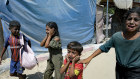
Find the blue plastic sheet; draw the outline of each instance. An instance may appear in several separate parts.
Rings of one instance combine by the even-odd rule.
[[[31,40],[32,44],[32,49],[35,51],[46,51],[48,50],[43,47],[40,47],[40,43],[45,36],[46,35],[45,30],[45,26],[47,22],[52,21],[56,22],[58,25],[59,30],[60,34],[61,41],[64,48],[70,41],[79,41],[80,43],[84,43],[92,39],[94,35],[94,26],[96,7],[96,0],[0,0],[0,17],[2,20],[2,24],[4,32],[4,37],[5,37],[10,33],[8,29],[8,22],[12,20],[16,20],[20,22],[21,24],[21,32],[22,32]]]

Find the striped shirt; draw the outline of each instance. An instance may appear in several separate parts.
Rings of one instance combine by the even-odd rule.
[[[16,37],[15,37],[11,35],[9,36],[8,37],[5,42],[4,47],[7,48],[10,44],[11,54],[12,52],[11,59],[14,61],[18,61],[19,59],[19,53],[21,45],[20,46],[20,41],[19,37],[20,35]],[[27,43],[28,39],[24,34],[23,36],[25,41],[26,41]]]

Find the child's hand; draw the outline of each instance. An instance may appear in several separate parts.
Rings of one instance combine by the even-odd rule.
[[[54,35],[55,32],[53,27],[51,30],[50,28],[49,35],[52,35],[50,36]]]
[[[84,69],[88,66],[89,63],[86,63]]]
[[[66,58],[67,62],[71,62],[70,61],[68,54],[67,54],[65,58]]]
[[[76,56],[76,57],[71,61],[75,63],[75,62],[79,61],[80,57],[81,56]]]

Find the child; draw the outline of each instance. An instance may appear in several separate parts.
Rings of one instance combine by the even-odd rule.
[[[55,70],[55,79],[61,79],[62,77],[62,76],[59,71],[61,67],[63,60],[62,52],[61,43],[58,30],[57,24],[54,22],[50,22],[46,24],[46,36],[42,41],[40,45],[41,46],[45,46],[45,48],[48,48],[50,55],[50,57],[47,61],[47,67],[44,74],[44,79],[52,79],[52,75],[54,70]]]
[[[83,64],[77,64],[77,62],[80,58],[81,52],[83,51],[83,47],[82,46],[79,42],[75,41],[72,42],[71,42],[67,45],[67,49],[68,53],[65,60],[64,61],[64,62],[61,69],[60,68],[60,72],[62,75],[65,71],[65,79],[82,79],[83,69]]]
[[[9,24],[9,29],[11,32],[11,33],[6,40],[1,54],[0,59],[0,65],[2,60],[3,55],[5,52],[9,44],[10,46],[12,55],[11,56],[10,71],[10,76],[16,76],[20,78],[18,79],[25,79],[26,77],[26,75],[22,75],[22,74],[24,70],[24,69],[25,68],[21,67],[19,57],[20,53],[19,55],[20,52],[19,51],[21,46],[19,40],[20,42],[19,38],[20,34],[19,31],[20,33],[20,28],[21,26],[19,22],[14,20],[15,21],[11,21]],[[31,44],[30,40],[27,39],[27,37],[23,36],[25,41],[28,42],[29,46],[31,46]]]
[[[93,58],[98,55],[102,52],[107,52],[109,51],[111,47],[113,47],[115,48],[116,56],[116,79],[140,79],[140,34],[139,30],[140,24],[140,7],[136,7],[138,8],[133,8],[131,9],[125,14],[124,19],[125,27],[122,32],[118,32],[113,35],[110,40],[103,45],[98,49],[90,56],[87,58],[83,60],[79,61],[79,63],[83,63],[88,64],[91,60]]]

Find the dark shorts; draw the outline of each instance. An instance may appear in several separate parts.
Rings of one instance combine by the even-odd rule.
[[[11,60],[10,67],[10,73],[12,74],[16,72],[17,73],[22,74],[25,69],[24,68],[20,66],[20,61],[14,62],[16,61]]]
[[[130,68],[124,67],[117,63],[116,66],[116,79],[140,79],[140,68]]]

